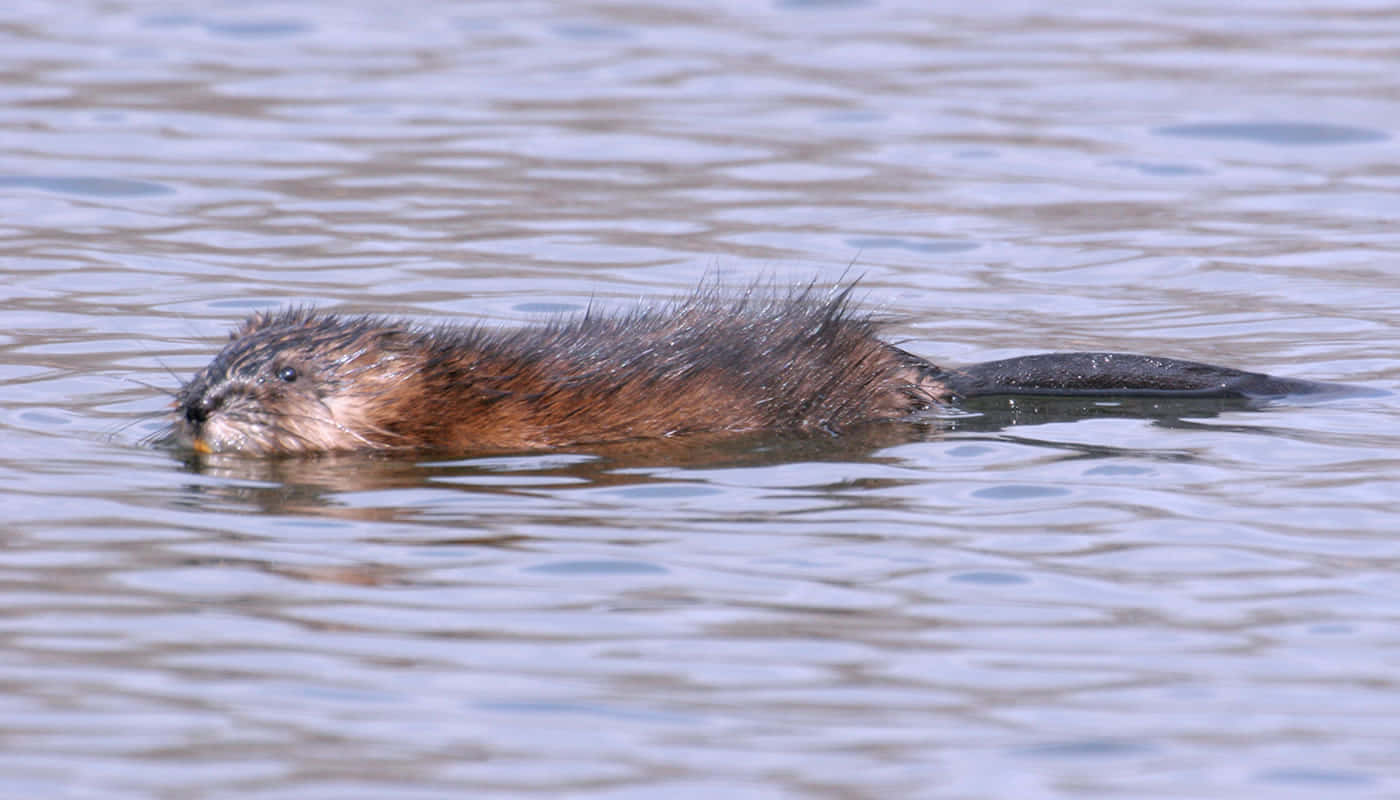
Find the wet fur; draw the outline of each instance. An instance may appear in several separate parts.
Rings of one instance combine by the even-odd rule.
[[[1343,388],[1173,359],[1110,353],[1058,353],[1035,355],[945,370],[881,340],[876,320],[849,307],[849,290],[824,294],[809,287],[784,294],[754,290],[735,296],[716,289],[703,291],[671,305],[643,307],[621,314],[590,313],[517,330],[448,325],[425,327],[390,318],[330,315],[306,308],[256,315],[234,332],[225,348],[177,394],[176,438],[202,452],[235,451],[260,455],[362,450],[502,451],[758,430],[841,432],[855,425],[910,419],[966,397],[1006,394],[1196,397],[1262,397],[1325,391]]]
[[[735,298],[710,290],[669,306],[640,308],[620,315],[590,314],[510,331],[470,326],[419,327],[398,320],[330,315],[304,309],[256,315],[233,333],[228,346],[178,394],[177,434],[197,447],[262,454],[371,449],[525,450],[576,444],[768,429],[839,431],[855,424],[905,418],[948,398],[932,366],[878,339],[875,321],[848,308],[849,290],[827,295],[805,289],[783,297],[754,291]],[[287,366],[298,372],[291,384],[276,377]]]

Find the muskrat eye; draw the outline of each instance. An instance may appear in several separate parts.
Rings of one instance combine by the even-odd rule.
[[[289,366],[285,366],[278,369],[276,373],[277,377],[284,382],[291,383],[296,381],[298,374],[295,368]]]

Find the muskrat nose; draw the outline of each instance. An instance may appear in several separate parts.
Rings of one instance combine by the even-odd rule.
[[[212,409],[211,404],[203,398],[199,398],[189,402],[184,409],[184,416],[189,423],[196,425],[206,422]]]

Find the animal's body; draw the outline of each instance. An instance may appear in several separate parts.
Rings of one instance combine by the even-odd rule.
[[[708,433],[772,431],[842,431],[857,425],[917,418],[967,397],[1002,394],[1200,397],[1263,397],[1313,392],[1337,387],[1173,359],[1110,353],[1049,353],[947,370],[880,339],[878,322],[848,307],[848,291],[825,295],[806,289],[783,295],[751,292],[734,296],[712,289],[673,304],[614,314],[589,314],[513,330],[473,326],[419,326],[400,320],[327,314],[303,309],[255,315],[234,332],[221,353],[177,393],[176,437],[200,452],[233,451],[262,455],[354,451],[515,451]]]

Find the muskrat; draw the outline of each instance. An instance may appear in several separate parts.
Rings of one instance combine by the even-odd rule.
[[[850,308],[851,287],[827,294],[809,287],[784,294],[752,290],[732,296],[718,289],[703,290],[675,303],[614,314],[586,313],[536,326],[502,330],[470,325],[418,326],[402,320],[370,316],[344,316],[303,308],[256,314],[234,331],[223,350],[176,394],[175,438],[202,453],[233,451],[258,455],[306,454],[335,451],[516,451],[710,433],[781,431],[838,433],[855,425],[913,419],[956,407],[962,398],[1003,394],[1263,398],[1337,389],[1335,385],[1277,377],[1181,360],[1115,353],[1048,353],[945,369],[880,339],[878,320]]]

